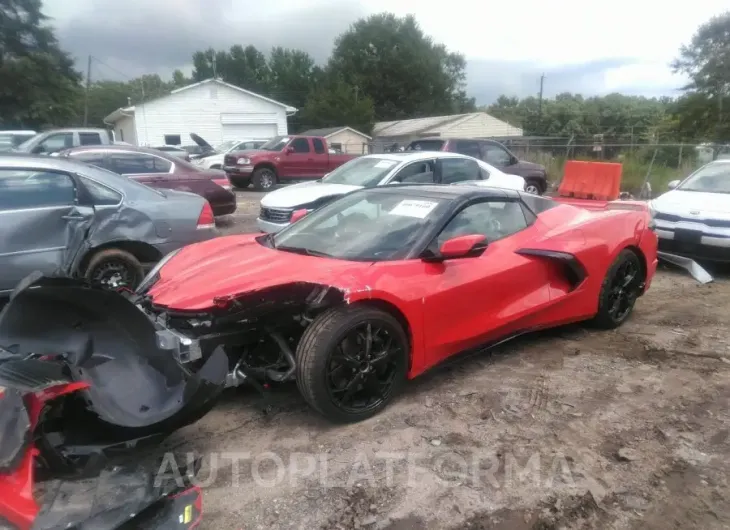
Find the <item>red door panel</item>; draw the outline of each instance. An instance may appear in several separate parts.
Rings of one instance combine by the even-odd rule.
[[[427,264],[426,274],[432,286],[431,294],[424,299],[424,322],[427,365],[431,366],[458,352],[500,339],[530,327],[534,315],[550,304],[550,291],[546,267],[542,261],[519,255],[515,252],[529,236],[530,228],[518,234],[492,243],[481,257],[450,260],[437,264]]]

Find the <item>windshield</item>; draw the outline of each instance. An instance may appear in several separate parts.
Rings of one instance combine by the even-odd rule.
[[[20,151],[24,151],[24,152],[29,150],[34,139],[40,135],[34,135],[36,136],[32,136],[25,141],[18,145],[17,148]]]
[[[687,178],[678,188],[684,191],[691,191],[715,193],[730,193],[730,163],[716,163],[706,165]]]
[[[290,142],[290,137],[275,137],[263,144],[260,148],[261,150],[274,151],[280,151]]]
[[[398,165],[397,161],[376,157],[368,157],[354,159],[340,166],[322,179],[322,182],[330,184],[342,184],[369,187],[375,186],[390,172]]]
[[[382,187],[376,190],[362,190],[346,196],[310,214],[278,233],[270,240],[274,247],[283,251],[355,261],[383,261],[404,259],[426,228],[438,218],[442,209],[448,206],[448,201],[444,199],[409,197],[395,191],[386,193]]]
[[[226,152],[227,152],[238,144],[240,142],[233,140],[229,140],[218,144],[214,147],[216,151],[225,153]]]

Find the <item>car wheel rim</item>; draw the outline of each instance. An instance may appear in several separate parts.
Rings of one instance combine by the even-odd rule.
[[[539,196],[539,190],[537,186],[533,184],[530,184],[526,186],[525,191],[528,193],[534,194],[538,194]]]
[[[272,187],[273,183],[273,177],[271,173],[269,172],[263,172],[261,175],[261,186],[264,188],[268,188]]]
[[[403,359],[404,346],[392,328],[376,321],[368,321],[359,324],[347,332],[331,353],[326,368],[326,379],[330,396],[334,404],[343,411],[350,413],[360,413],[377,407],[389,398]]]
[[[638,296],[638,289],[641,282],[638,265],[632,260],[627,260],[619,266],[611,282],[608,300],[608,311],[612,319],[616,322],[621,322],[630,312]]]
[[[91,275],[92,282],[101,284],[106,287],[115,288],[132,285],[135,275],[124,262],[113,261],[107,261],[96,268]]]

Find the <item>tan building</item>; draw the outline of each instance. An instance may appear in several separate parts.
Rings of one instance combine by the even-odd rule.
[[[373,138],[350,127],[345,126],[343,127],[336,127],[316,129],[312,129],[305,131],[299,134],[306,136],[320,136],[325,138],[330,148],[346,154],[361,155],[369,153],[369,144]]]
[[[395,143],[405,146],[414,140],[427,137],[454,138],[481,138],[523,136],[522,129],[515,127],[484,112],[476,112],[467,114],[402,120],[376,123],[373,129],[373,134],[376,143],[384,145]]]

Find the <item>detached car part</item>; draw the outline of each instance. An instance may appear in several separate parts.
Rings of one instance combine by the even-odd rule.
[[[713,277],[700,265],[694,260],[687,257],[660,251],[657,254],[659,258],[667,262],[683,268],[689,272],[692,277],[700,283],[703,284],[709,283],[713,281]]]

